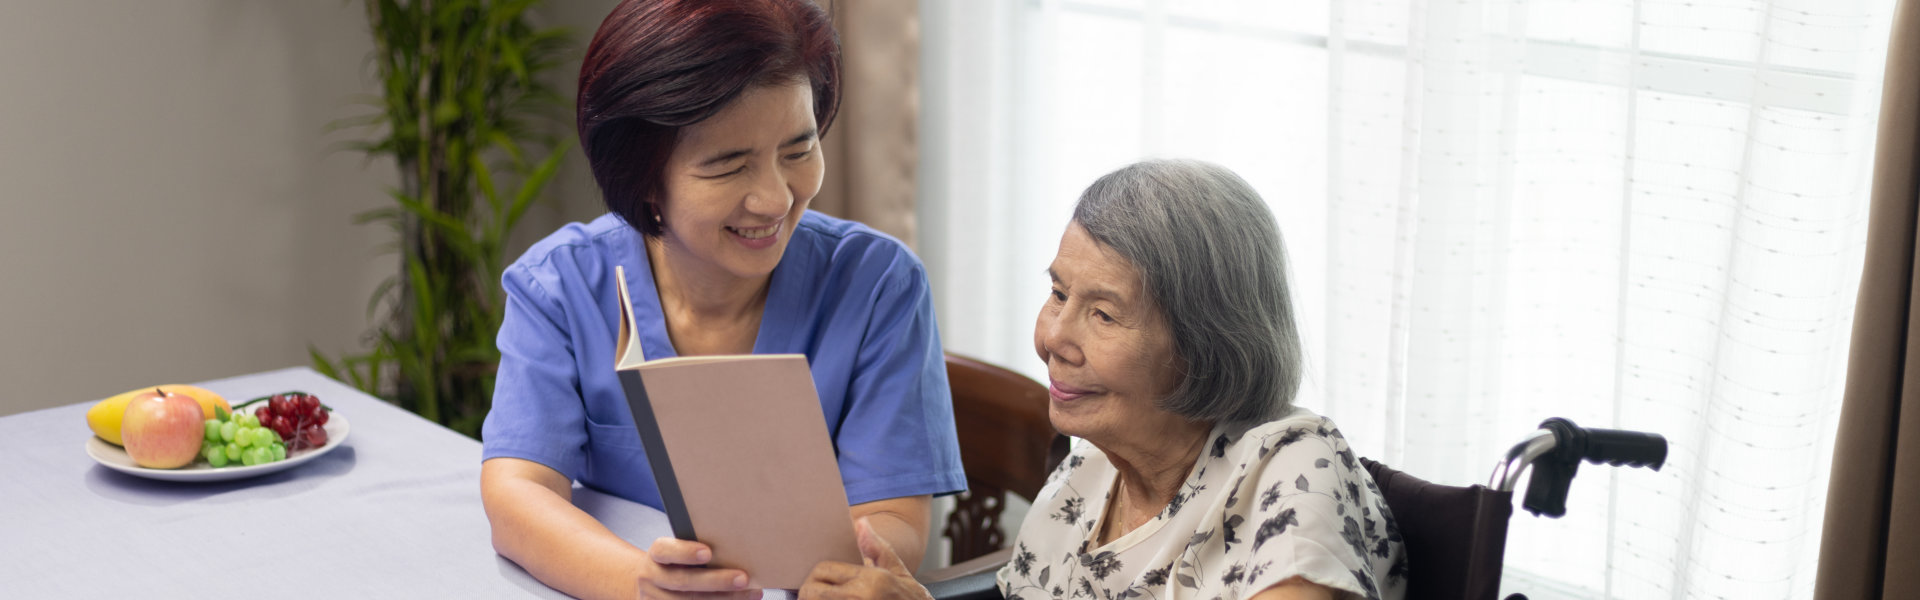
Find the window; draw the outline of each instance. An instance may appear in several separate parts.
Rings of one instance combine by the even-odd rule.
[[[1661,473],[1583,468],[1562,521],[1515,517],[1508,547],[1507,582],[1536,598],[1809,597],[1864,231],[1869,170],[1891,0],[1569,0],[1436,2],[1200,0],[923,0],[922,249],[933,273],[946,346],[1044,378],[1032,351],[1031,324],[1047,288],[1044,273],[1079,191],[1103,173],[1143,157],[1191,157],[1221,163],[1250,180],[1272,206],[1286,238],[1310,365],[1300,403],[1340,421],[1362,453],[1444,484],[1482,483],[1503,449],[1546,417],[1665,433],[1674,447]]]

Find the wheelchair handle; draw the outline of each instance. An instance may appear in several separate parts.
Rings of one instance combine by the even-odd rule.
[[[1644,467],[1657,471],[1663,466],[1668,448],[1667,440],[1659,434],[1622,430],[1598,429],[1587,429],[1586,451],[1581,457],[1588,462],[1613,466]]]
[[[1552,418],[1541,423],[1541,427],[1508,451],[1506,459],[1497,464],[1489,486],[1496,490],[1510,492],[1516,487],[1521,473],[1533,467],[1528,489],[1522,507],[1536,515],[1556,518],[1565,514],[1565,500],[1581,461],[1614,466],[1645,467],[1657,470],[1664,464],[1668,445],[1666,439],[1658,434],[1621,430],[1583,428],[1564,418]]]

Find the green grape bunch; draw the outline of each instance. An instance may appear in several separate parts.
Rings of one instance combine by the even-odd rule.
[[[277,432],[262,426],[258,418],[251,414],[243,413],[232,413],[218,409],[216,418],[206,420],[201,455],[211,466],[217,468],[235,464],[251,466],[285,460],[287,453],[286,443]]]

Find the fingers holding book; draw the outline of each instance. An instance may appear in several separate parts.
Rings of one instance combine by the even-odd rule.
[[[708,546],[698,541],[684,540],[671,537],[662,537],[655,540],[647,550],[655,563],[663,565],[700,566],[707,564],[712,558],[712,553]]]
[[[712,550],[700,542],[664,537],[655,541],[647,550],[652,561],[643,564],[639,585],[641,598],[760,598],[761,590],[747,590],[749,579],[745,572],[737,569],[709,569],[704,567],[712,558]]]
[[[824,561],[817,565],[797,595],[801,600],[852,598],[869,599],[910,599],[917,600],[930,598],[925,588],[918,583],[887,541],[873,532],[867,518],[863,517],[855,522],[856,539],[865,565],[855,565],[833,561]]]

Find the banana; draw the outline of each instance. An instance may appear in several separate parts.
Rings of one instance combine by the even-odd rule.
[[[135,395],[158,387],[173,393],[189,395],[201,405],[205,419],[215,418],[217,408],[231,412],[231,405],[219,394],[196,386],[179,384],[157,386],[146,386],[115,395],[97,403],[87,411],[86,417],[89,428],[100,438],[116,445],[122,445],[122,421],[128,404]]]

